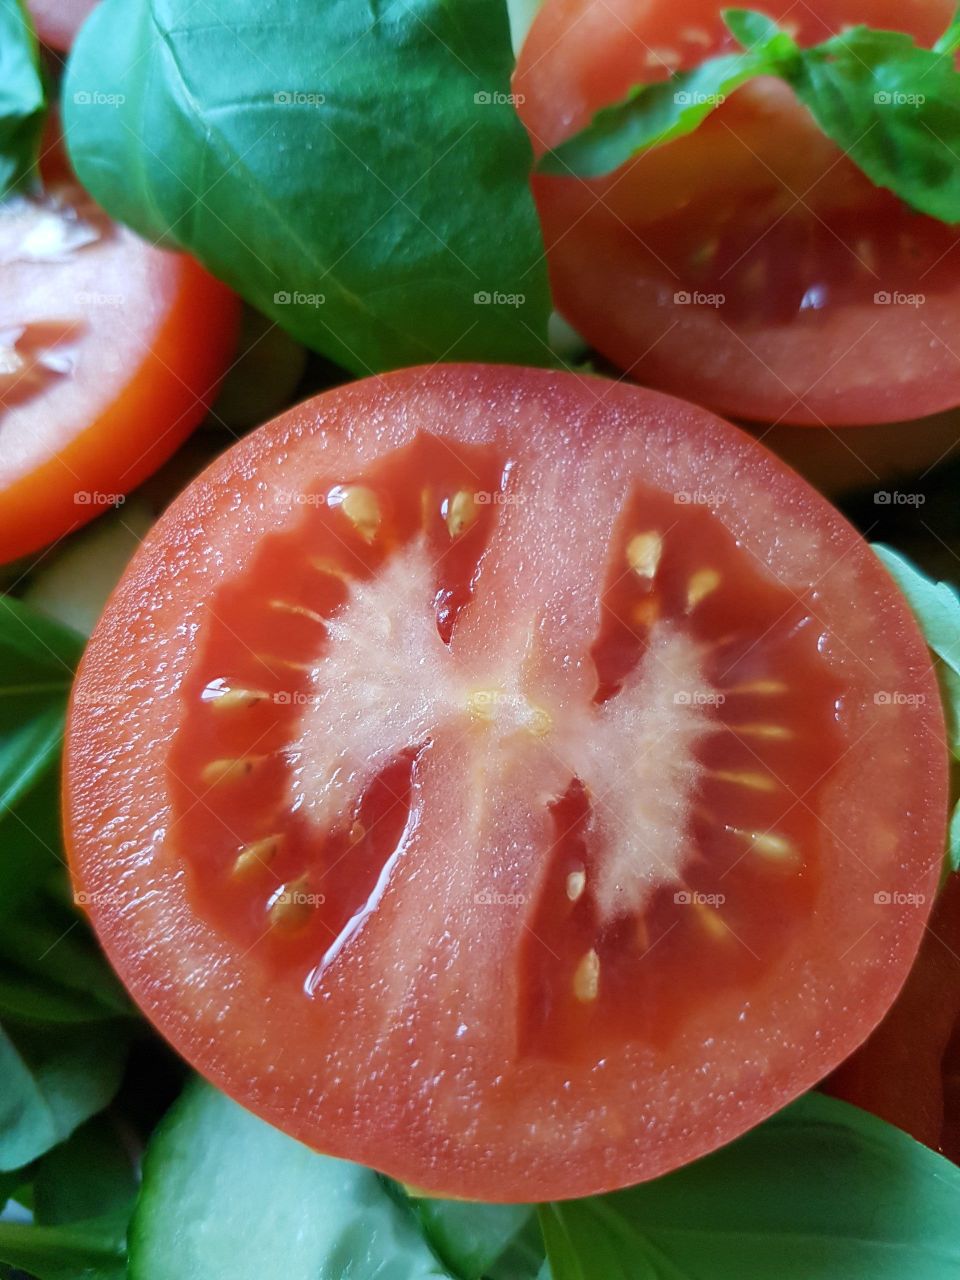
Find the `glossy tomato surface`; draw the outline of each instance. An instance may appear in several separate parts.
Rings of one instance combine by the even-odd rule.
[[[875,187],[820,131],[788,86],[766,77],[733,93],[693,134],[646,153],[603,179],[537,176],[534,181],[558,309],[590,343],[635,378],[742,418],[809,425],[866,424],[916,418],[960,403],[960,266],[956,230],[908,209],[895,195]],[[515,79],[519,110],[539,154],[586,126],[597,110],[622,98],[633,84],[652,82],[737,46],[726,33],[718,0],[546,0],[521,51]],[[818,0],[798,6],[779,0],[748,6],[777,18],[804,45],[818,43],[853,23],[906,31],[928,47],[946,27],[954,10],[949,0]]]
[[[66,761],[66,825],[76,887],[116,967],[141,1007],[184,1055],[229,1094],[305,1142],[438,1193],[516,1202],[582,1195],[655,1176],[727,1141],[818,1080],[863,1040],[895,997],[918,945],[942,858],[946,782],[942,716],[925,645],[902,599],[866,543],[823,499],[746,435],[702,410],[652,391],[569,374],[479,366],[438,366],[357,382],[308,401],[248,437],[201,475],[153,529],[113,597],[87,651],[72,701]]]
[[[82,23],[99,0],[28,0],[28,8],[34,22],[39,39],[53,49],[63,52],[69,49]]]
[[[111,221],[72,182],[56,180],[44,196],[7,199],[0,210],[0,564],[55,541],[118,501],[171,455],[204,415],[233,354],[239,308],[235,297],[188,257],[156,248]]]

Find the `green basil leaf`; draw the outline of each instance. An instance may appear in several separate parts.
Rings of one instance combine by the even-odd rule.
[[[108,1114],[101,1114],[77,1129],[68,1140],[52,1150],[39,1161],[33,1181],[34,1217],[37,1224],[45,1226],[62,1225],[115,1214],[129,1216],[137,1193],[138,1183],[128,1146],[115,1123]]]
[[[3,595],[0,599],[0,918],[13,914],[21,902],[51,870],[63,865],[59,820],[59,762],[67,699],[75,666],[82,649],[82,638],[11,598]]]
[[[945,582],[934,582],[913,565],[904,555],[884,545],[874,544],[875,551],[907,600],[935,658],[948,732],[948,744],[955,761],[960,761],[960,597],[952,586]],[[951,816],[948,831],[947,861],[951,870],[960,872],[960,803]]]
[[[908,35],[858,26],[805,52],[799,60],[779,70],[822,129],[877,186],[888,188],[915,209],[948,223],[960,222],[960,166],[955,155],[960,141],[960,78],[951,55],[918,47]]]
[[[950,25],[933,46],[934,51],[938,53],[953,54],[960,48],[960,8],[958,8]]]
[[[129,1237],[129,1280],[178,1280],[197,1276],[207,1280],[306,1280],[349,1276],[351,1280],[434,1280],[451,1276],[433,1254],[410,1213],[373,1171],[313,1152],[262,1121],[199,1080],[190,1085],[153,1136],[144,1162],[143,1182]]]
[[[127,1219],[123,1211],[92,1220],[56,1226],[37,1226],[24,1224],[0,1222],[0,1260],[28,1272],[39,1280],[124,1280],[126,1275],[125,1256],[125,1239]]]
[[[108,212],[148,237],[185,248],[295,337],[358,374],[439,359],[549,362],[546,328],[550,305],[541,233],[529,186],[531,148],[509,92],[513,58],[504,0],[400,0],[388,6],[345,0],[289,0],[281,17],[257,0],[102,0],[75,42],[65,81],[64,116],[70,154],[81,180]]]
[[[23,1167],[66,1139],[78,1126],[109,1104],[120,1083],[127,1055],[130,1034],[123,1023],[82,1026],[29,1027],[8,1022],[0,1030],[0,1148],[0,1170],[5,1171]]]
[[[0,6],[0,197],[21,184],[33,174],[38,153],[45,98],[40,71],[38,44],[22,0],[5,0]]]
[[[774,73],[771,53],[763,46],[740,53],[722,55],[704,62],[692,70],[675,74],[665,81],[634,87],[623,100],[596,113],[589,126],[546,154],[537,166],[543,172],[562,175],[571,173],[587,177],[599,176],[612,171],[641,151],[655,147],[694,131],[706,117],[736,89],[757,75]]]
[[[554,1280],[742,1280],[746,1277],[774,1277],[783,1280],[948,1280],[960,1274],[960,1168],[918,1143],[898,1129],[848,1104],[812,1093],[728,1147],[660,1179],[608,1196],[549,1205],[542,1212],[546,1244]]]

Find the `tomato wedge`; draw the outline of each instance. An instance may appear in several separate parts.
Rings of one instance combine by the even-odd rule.
[[[39,39],[49,47],[62,52],[69,50],[82,23],[97,4],[98,0],[28,0],[28,8],[35,25]]]
[[[319,395],[246,438],[197,479],[148,535],[94,633],[75,688],[68,732],[65,811],[75,884],[118,971],[149,1017],[198,1069],[245,1105],[309,1144],[439,1193],[509,1202],[583,1195],[649,1178],[724,1143],[815,1082],[863,1040],[895,997],[918,946],[942,858],[947,781],[942,714],[925,644],[899,593],[861,537],[814,491],[746,435],[697,407],[625,384],[540,370],[442,365],[374,378]]]
[[[586,339],[633,377],[742,418],[810,425],[850,425],[911,419],[960,404],[960,262],[954,229],[910,210],[891,193],[876,188],[819,129],[785,84],[765,77],[733,93],[693,134],[646,153],[603,179],[536,176],[534,182],[557,306]],[[585,127],[597,110],[623,97],[633,84],[650,82],[736,47],[722,21],[722,0],[546,0],[520,53],[515,80],[519,110],[538,154]],[[773,16],[809,46],[855,23],[906,31],[928,47],[948,25],[954,7],[949,0],[815,0],[799,6],[781,0],[747,5]]]
[[[940,892],[916,961],[896,1002],[866,1043],[825,1082],[825,1091],[855,1104],[906,1130],[918,1140],[960,1162],[960,1105],[954,1060],[960,1047],[960,875],[953,875]]]
[[[115,504],[173,453],[203,416],[232,357],[238,322],[237,298],[188,257],[154,247],[108,219],[73,182],[57,180],[42,197],[12,197],[0,207],[0,564],[39,549]]]

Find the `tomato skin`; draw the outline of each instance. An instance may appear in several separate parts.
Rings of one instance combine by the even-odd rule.
[[[35,24],[39,39],[50,48],[62,52],[68,51],[82,23],[99,0],[28,0],[28,7]]]
[[[311,1145],[440,1193],[497,1201],[529,1201],[591,1194],[656,1176],[730,1140],[816,1082],[866,1036],[892,1002],[916,951],[938,873],[946,811],[946,754],[935,680],[915,622],[875,556],[840,516],[762,448],[703,410],[640,388],[539,370],[473,366],[407,370],[343,387],[299,406],[241,442],[200,477],[159,521],[116,590],[85,655],[72,700],[65,765],[66,835],[74,878],[112,962],[146,1014],[197,1069],[244,1105]],[[234,944],[194,910],[171,839],[164,764],[182,716],[182,680],[197,647],[210,591],[245,574],[254,544],[294,518],[269,495],[304,488],[318,475],[349,475],[428,428],[463,440],[509,439],[536,495],[553,466],[562,466],[564,506],[537,567],[493,566],[501,607],[482,616],[492,628],[505,624],[533,589],[566,601],[588,592],[597,570],[583,550],[595,536],[584,513],[607,511],[618,489],[605,487],[621,467],[662,486],[695,485],[707,473],[722,496],[714,510],[745,550],[795,589],[824,577],[817,615],[840,642],[825,649],[845,683],[848,747],[831,777],[821,813],[828,842],[818,906],[800,945],[747,996],[733,991],[696,1015],[663,1054],[634,1043],[589,1065],[534,1058],[504,1072],[502,1006],[514,990],[509,920],[477,910],[468,946],[445,934],[445,951],[405,974],[418,984],[418,1003],[385,1022],[377,991],[405,964],[405,945],[436,933],[458,901],[450,872],[438,866],[418,893],[405,931],[389,906],[369,922],[363,948],[349,957],[328,999],[340,1010],[322,1068],[306,1017],[302,981],[291,986],[262,966],[256,950]],[[878,711],[877,685],[915,690],[922,700],[908,709]],[[480,1039],[455,1039],[450,1022],[475,1005],[488,1019]],[[877,907],[877,882],[918,895]],[[451,791],[442,831],[455,834],[460,804]],[[559,664],[568,651],[559,635],[548,640]],[[115,690],[119,654],[127,693]]]
[[[109,250],[129,270],[131,296],[124,295],[124,313],[131,327],[142,325],[144,339],[119,380],[113,372],[103,376],[112,385],[104,397],[88,391],[80,409],[69,406],[70,416],[90,414],[83,426],[74,420],[52,454],[0,479],[0,562],[13,561],[73,531],[105,510],[99,495],[123,497],[170,457],[203,417],[233,354],[239,321],[239,300],[189,257],[149,246],[125,228],[113,227]],[[103,361],[110,353],[99,350],[93,333],[81,359]],[[60,306],[54,274],[51,280],[50,311]],[[140,279],[148,281],[149,294],[137,294]],[[109,279],[116,281],[118,266],[113,262]],[[35,409],[43,414],[42,394]],[[53,412],[66,412],[61,401]],[[57,273],[56,265],[40,268]]]
[[[905,1130],[923,1144],[946,1153],[954,1160],[960,1158],[955,1136],[960,1116],[956,1114],[957,1098],[945,1096],[944,1059],[960,1021],[960,874],[952,874],[939,895],[915,963],[894,1006],[866,1042],[823,1083],[823,1091],[861,1107]]]
[[[762,79],[734,93],[691,135],[644,154],[604,178],[534,176],[533,187],[544,230],[554,296],[560,312],[593,346],[636,380],[685,396],[727,415],[759,422],[841,426],[913,420],[960,404],[960,368],[955,358],[960,277],[942,256],[952,242],[948,227],[906,209],[889,193],[875,188],[817,128],[786,87]],[[618,0],[610,6],[591,0],[548,0],[537,15],[520,55],[514,81],[521,115],[538,155],[586,125],[596,110],[621,98],[634,83],[663,78],[666,65],[689,67],[719,48],[721,4],[714,0]],[[809,45],[857,22],[908,32],[929,46],[952,17],[950,3],[894,3],[889,0],[826,0],[800,9],[769,0],[757,7],[799,29],[798,40]],[[878,305],[879,298],[921,297],[918,304]]]

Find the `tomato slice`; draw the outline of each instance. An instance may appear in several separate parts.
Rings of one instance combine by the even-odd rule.
[[[960,404],[960,265],[954,229],[911,211],[889,192],[876,188],[818,128],[787,86],[766,77],[736,91],[693,134],[645,154],[601,180],[536,176],[534,190],[544,230],[554,294],[560,311],[594,346],[633,377],[743,418],[811,425],[864,424],[914,418]],[[538,154],[584,127],[598,109],[620,99],[633,84],[658,80],[735,46],[722,22],[720,0],[546,0],[521,51],[515,80],[520,112]],[[930,46],[952,17],[950,0],[817,0],[797,7],[782,0],[765,0],[753,6],[782,22],[803,45],[817,43],[853,23],[906,31]]]
[[[68,51],[82,23],[97,4],[98,0],[28,0],[28,8],[35,25],[39,39],[50,48],[63,52]]]
[[[519,1202],[582,1195],[652,1177],[730,1139],[825,1075],[867,1035],[894,998],[918,946],[942,855],[946,798],[944,731],[935,681],[917,625],[871,550],[825,501],[751,439],[703,410],[651,391],[570,374],[480,366],[436,366],[354,383],[311,400],[244,439],[189,487],[148,536],[98,625],[77,680],[68,732],[65,808],[74,879],[116,968],[147,1014],[193,1064],[242,1103],[308,1143],[443,1194]]]
[[[10,561],[68,533],[122,498],[174,452],[205,413],[233,353],[238,321],[238,300],[190,258],[154,247],[108,219],[75,184],[56,181],[44,197],[16,197],[0,205],[0,562]]]

